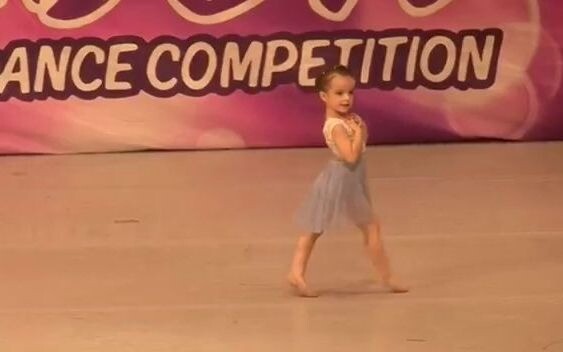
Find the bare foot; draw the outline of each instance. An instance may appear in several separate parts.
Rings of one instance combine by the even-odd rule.
[[[305,283],[304,279],[292,274],[289,274],[287,279],[289,283],[294,289],[298,294],[300,296],[310,298],[318,297],[318,294],[314,291],[308,288],[306,283]]]
[[[391,293],[405,293],[409,292],[409,289],[408,288],[401,285],[396,284],[394,283],[388,282],[383,285],[388,289],[389,289]]]

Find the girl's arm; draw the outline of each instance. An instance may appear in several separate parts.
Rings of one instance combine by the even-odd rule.
[[[354,124],[351,126],[354,131],[353,138],[351,142],[344,126],[340,125],[335,126],[332,130],[332,137],[335,142],[337,148],[345,162],[349,164],[354,164],[358,161],[360,157],[362,152],[363,142],[363,137],[361,128],[358,124]]]

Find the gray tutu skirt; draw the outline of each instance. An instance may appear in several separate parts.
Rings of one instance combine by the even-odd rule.
[[[294,217],[299,228],[310,233],[322,233],[332,230],[338,230],[351,225],[364,225],[375,221],[367,181],[365,163],[362,158],[356,165],[352,166],[338,160],[331,160],[314,181],[312,188]]]

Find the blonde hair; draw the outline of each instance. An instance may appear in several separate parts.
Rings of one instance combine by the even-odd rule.
[[[316,78],[315,83],[315,87],[318,92],[326,91],[328,89],[330,82],[334,76],[338,75],[345,76],[354,78],[351,72],[346,66],[342,65],[336,65],[329,68],[324,71]]]

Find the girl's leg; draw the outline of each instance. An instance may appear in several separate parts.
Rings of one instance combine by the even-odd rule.
[[[377,220],[371,222],[373,223],[362,225],[358,225],[364,237],[364,243],[367,253],[379,276],[385,286],[395,293],[401,293],[408,292],[408,289],[392,283],[391,280],[391,271],[389,261],[381,237],[379,224]]]
[[[308,262],[316,241],[320,237],[321,233],[314,233],[312,234],[304,234],[299,237],[295,251],[288,279],[289,283],[294,287],[301,296],[308,297],[317,297],[318,295],[313,291],[308,288],[305,279],[305,275]]]

